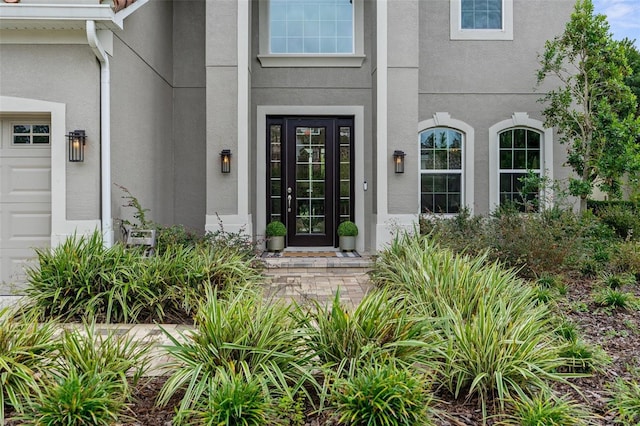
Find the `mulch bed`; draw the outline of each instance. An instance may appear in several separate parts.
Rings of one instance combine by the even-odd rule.
[[[625,380],[631,380],[630,368],[640,368],[640,316],[637,310],[609,310],[598,306],[592,300],[592,293],[595,287],[592,280],[577,279],[569,283],[567,295],[558,299],[559,309],[567,314],[568,319],[578,325],[581,337],[586,342],[601,346],[611,359],[611,363],[605,366],[602,372],[597,372],[589,377],[573,380],[580,393],[567,386],[556,386],[556,391],[560,394],[567,394],[597,416],[595,423],[601,425],[612,425],[614,421],[613,414],[608,411],[609,386],[618,378]],[[157,395],[166,378],[159,377],[142,380],[135,392],[136,400],[131,407],[131,416],[136,420],[120,426],[169,426],[179,400],[176,396],[167,408],[157,408],[154,403]],[[436,426],[469,426],[482,424],[482,417],[477,401],[452,401],[445,395],[435,395],[441,400],[435,405],[443,414],[443,418],[436,419]],[[306,420],[305,426],[323,426],[336,425],[335,421],[326,416],[315,416],[310,413]],[[635,293],[640,298],[640,284],[624,290]],[[6,426],[18,426],[16,422],[8,422]],[[490,425],[494,423],[491,419],[486,423]],[[584,303],[578,310],[579,303]]]

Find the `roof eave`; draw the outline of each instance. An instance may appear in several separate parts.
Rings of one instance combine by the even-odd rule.
[[[79,21],[86,21],[90,20],[101,24],[105,27],[113,30],[122,28],[123,19],[116,19],[116,14],[108,4],[100,4],[96,5],[92,4],[67,5],[55,4],[0,4],[0,23],[9,21],[13,23],[23,22],[27,29],[33,22],[52,21],[76,23]]]

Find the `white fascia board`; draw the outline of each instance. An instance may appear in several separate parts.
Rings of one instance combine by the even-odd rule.
[[[0,21],[24,22],[27,27],[29,22],[38,21],[87,21],[91,20],[101,23],[110,29],[122,29],[122,26],[115,20],[115,14],[110,5],[106,4],[79,4],[75,5],[49,4],[0,4]]]
[[[148,3],[151,0],[137,0],[132,4],[124,9],[121,10],[115,14],[114,23],[119,26],[117,27],[124,28],[124,19],[136,11],[144,5]]]

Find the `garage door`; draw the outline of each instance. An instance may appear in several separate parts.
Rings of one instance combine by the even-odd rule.
[[[0,141],[0,295],[14,294],[23,287],[25,278],[25,267],[34,261],[34,247],[45,248],[50,246],[51,226],[51,171],[50,148],[50,124],[48,119],[37,119],[3,118],[0,122],[2,126]]]

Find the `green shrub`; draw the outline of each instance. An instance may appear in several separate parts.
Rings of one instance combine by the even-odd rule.
[[[173,225],[169,226],[155,225],[156,233],[156,253],[162,254],[171,247],[174,246],[178,246],[193,247],[201,243],[204,238],[193,231],[189,230],[182,225]]]
[[[67,375],[57,377],[54,383],[44,388],[41,397],[30,405],[30,409],[17,418],[25,424],[56,426],[78,426],[82,425],[103,426],[110,426],[120,419],[125,419],[126,403],[121,396],[120,385],[99,374],[91,373],[81,374],[73,367],[68,370]]]
[[[132,335],[119,335],[116,329],[110,329],[106,335],[101,334],[95,323],[86,323],[81,327],[76,327],[64,330],[59,338],[59,351],[54,364],[53,370],[56,375],[66,377],[71,369],[75,370],[80,375],[100,375],[103,381],[109,380],[120,386],[121,397],[126,400],[130,397],[130,387],[135,387],[139,380],[148,369],[149,361],[148,355],[152,344],[138,340]],[[115,386],[111,392],[115,392]]]
[[[208,400],[207,393],[212,384],[218,383],[222,374],[243,375],[247,381],[255,379],[259,382],[266,398],[272,401],[285,394],[292,398],[308,383],[314,383],[309,373],[310,356],[295,322],[291,316],[291,307],[280,302],[263,299],[262,294],[257,291],[245,288],[236,288],[227,299],[218,298],[214,291],[208,290],[195,318],[195,329],[177,339],[166,333],[172,344],[165,348],[173,360],[166,366],[174,371],[163,386],[158,398],[159,404],[164,405],[177,393],[184,391],[176,419],[179,424],[182,415]]]
[[[424,346],[420,343],[429,337],[430,329],[425,320],[407,312],[400,296],[393,296],[389,291],[374,291],[367,294],[353,312],[347,312],[340,302],[340,294],[336,294],[332,303],[327,306],[317,302],[306,308],[299,307],[296,313],[303,327],[304,335],[312,354],[326,370],[338,376],[350,374],[363,365],[383,359],[392,359],[407,365],[428,358],[424,353]]]
[[[248,378],[241,374],[232,375],[222,372],[216,378],[215,382],[210,382],[205,402],[201,402],[194,408],[194,414],[186,421],[179,424],[195,425],[228,425],[259,426],[268,424],[269,406],[266,399],[259,381]]]
[[[560,356],[565,359],[564,368],[571,372],[578,373],[590,373],[596,371],[600,371],[602,367],[610,362],[609,358],[601,348],[591,345],[577,339],[573,341],[561,351]]]
[[[601,220],[604,223],[612,228],[620,238],[625,239],[640,235],[640,216],[638,213],[638,209],[631,208],[627,206],[619,205],[611,205],[600,209],[599,209],[596,214]]]
[[[345,221],[340,223],[338,227],[337,232],[339,236],[357,236],[358,234],[358,229],[355,223],[354,223],[350,221]]]
[[[623,287],[631,285],[635,283],[635,278],[632,274],[626,273],[619,273],[615,274],[606,272],[599,277],[598,283],[610,289],[614,290],[618,290]]]
[[[486,258],[473,258],[455,255],[450,251],[439,247],[427,238],[418,238],[405,234],[394,239],[389,248],[379,254],[371,277],[378,286],[387,287],[394,293],[402,296],[413,305],[413,309],[432,319],[438,341],[432,343],[441,355],[440,361],[435,363],[436,380],[456,397],[478,397],[485,416],[487,402],[495,399],[503,401],[513,395],[547,388],[547,381],[565,381],[566,375],[557,372],[566,362],[559,354],[565,345],[554,332],[553,313],[546,305],[538,303],[535,290],[518,279],[513,271],[505,271],[497,264],[486,264]]]
[[[265,235],[268,237],[279,236],[284,236],[288,233],[285,226],[282,222],[278,221],[273,221],[266,225]]]
[[[427,380],[406,367],[399,367],[392,363],[385,363],[366,366],[356,371],[353,376],[338,380],[335,385],[335,390],[332,394],[332,399],[340,422],[351,425],[360,426],[406,425],[424,426],[432,424],[428,415],[431,398],[427,391],[429,384]]]
[[[50,360],[57,347],[52,341],[54,330],[51,323],[39,323],[36,316],[23,313],[4,308],[0,310],[0,419],[5,419],[5,406],[13,407],[13,409],[20,413],[24,411],[25,407],[33,397],[39,394],[43,378],[50,366]]]
[[[558,324],[555,329],[555,333],[561,337],[565,340],[569,342],[573,342],[577,341],[579,333],[577,327],[573,322],[563,319]]]
[[[194,307],[206,288],[215,287],[222,288],[240,283],[254,283],[260,278],[260,273],[243,253],[234,249],[221,249],[212,245],[199,245],[195,247],[172,245],[148,259],[137,250],[126,249],[121,243],[105,249],[100,233],[96,232],[89,237],[72,237],[56,248],[49,250],[37,250],[38,267],[28,270],[28,284],[25,292],[29,298],[31,307],[45,318],[56,317],[64,321],[74,321],[90,318],[103,322],[133,323],[138,322],[165,322],[171,320],[189,318]]]
[[[509,404],[510,414],[506,416],[506,420],[497,423],[501,425],[534,426],[577,426],[590,424],[593,416],[586,412],[584,410],[580,404],[562,397],[559,398],[545,393],[530,397],[526,396],[520,396]]]
[[[640,384],[635,380],[627,380],[617,379],[612,387],[612,397],[608,404],[610,408],[616,415],[616,423],[627,425],[635,425],[640,424]]]
[[[605,307],[625,309],[635,307],[637,304],[637,300],[632,293],[624,292],[607,287],[605,287],[596,291],[593,296],[594,302]]]
[[[614,252],[615,254],[612,259],[612,267],[617,271],[630,273],[634,275],[637,281],[640,281],[640,241],[626,241],[618,244],[615,248]]]

